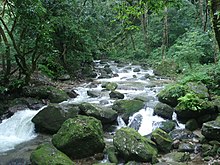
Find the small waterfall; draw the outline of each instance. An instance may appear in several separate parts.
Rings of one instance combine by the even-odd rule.
[[[9,150],[14,149],[15,146],[21,143],[32,139],[36,137],[37,135],[34,130],[34,122],[33,124],[31,120],[41,109],[45,108],[44,107],[37,111],[36,110],[24,109],[26,110],[16,112],[14,115],[7,119],[3,120],[1,124],[0,125],[0,141],[1,143],[0,148],[0,152],[4,152]]]
[[[127,126],[123,119],[122,120],[121,116],[119,116],[117,117],[118,129],[119,129],[123,127],[126,127]]]
[[[185,125],[178,122],[177,118],[177,114],[174,112],[173,111],[172,120],[173,120],[177,122],[177,124],[176,128],[180,129],[184,129],[185,127]]]

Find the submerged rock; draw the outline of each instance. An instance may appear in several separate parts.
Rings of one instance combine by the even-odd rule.
[[[117,130],[115,135],[113,139],[113,143],[120,156],[126,161],[132,160],[137,161],[146,162],[144,161],[151,162],[152,160],[152,156],[153,158],[156,154],[157,156],[157,150],[153,142],[144,137],[141,136],[138,132],[131,128],[122,128],[118,130]]]
[[[31,160],[32,165],[66,165],[74,165],[73,161],[67,156],[65,154],[58,150],[52,145],[48,143],[44,144],[42,144],[36,148],[37,149],[33,151],[30,157],[30,162]]]
[[[90,117],[78,115],[77,117],[66,120],[61,127],[57,133],[53,136],[52,141],[52,142],[55,147],[69,156],[74,159],[78,159],[88,157],[94,155],[94,154],[103,152],[105,145],[103,137],[103,132],[101,122],[93,117]]]

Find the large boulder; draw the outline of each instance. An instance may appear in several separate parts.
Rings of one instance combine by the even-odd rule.
[[[117,116],[118,116],[116,111],[106,107],[100,107],[94,104],[88,103],[81,103],[79,106],[80,110],[80,114],[94,117],[101,121],[103,125],[104,124],[110,124],[114,122],[115,120],[116,122]]]
[[[155,107],[154,110],[154,115],[157,115],[162,117],[166,119],[172,119],[172,117],[174,110],[173,108],[166,104],[162,103],[159,102]]]
[[[24,87],[23,88],[23,95],[26,97],[32,97],[40,99],[46,99],[50,100],[51,103],[59,103],[68,99],[69,99],[69,97],[65,91],[58,89],[52,86],[33,86],[35,87],[30,86],[26,86]]]
[[[115,101],[112,107],[112,109],[116,110],[119,114],[120,115],[122,116],[123,120],[127,122],[130,116],[137,112],[144,107],[144,102],[139,100],[135,100],[135,99],[133,100],[121,100]]]
[[[147,162],[151,162],[153,157],[157,155],[157,150],[154,145],[155,145],[153,142],[146,138],[141,136],[138,132],[131,128],[122,128],[118,130],[117,130],[115,135],[113,139],[113,143],[120,156],[126,161],[135,160],[133,161]]]
[[[103,152],[105,145],[103,136],[103,132],[101,122],[93,117],[83,116],[79,115],[76,117],[72,118],[65,121],[57,133],[57,134],[53,135],[52,142],[55,147],[66,154],[70,157],[74,159],[78,159],[88,157],[94,155],[94,154]]]
[[[67,156],[65,154],[58,150],[52,145],[48,143],[44,144],[42,144],[35,149],[31,154],[30,159],[32,165],[66,165],[74,165],[73,161]]]
[[[185,95],[186,90],[184,86],[179,84],[174,84],[176,85],[168,86],[164,89],[158,94],[158,100],[163,103],[167,104],[173,107],[175,107],[178,103],[178,98]]]
[[[78,114],[80,110],[77,105],[68,105],[64,106],[57,104],[51,104],[39,112],[33,117],[32,121],[35,125],[36,130],[37,132],[53,134],[57,132],[60,128],[64,121],[68,119],[69,118],[74,117]]]
[[[179,98],[179,102],[180,101],[176,107],[175,106],[175,111],[177,115],[178,119],[184,120],[188,120],[194,118],[198,118],[204,115],[211,114],[216,114],[216,110],[214,106],[213,102],[204,100],[205,99],[200,99],[196,94],[192,93],[188,93],[184,96]]]
[[[168,121],[164,121],[158,122],[156,124],[157,128],[159,128],[168,133],[175,129],[176,125],[176,122],[171,120],[166,120]]]
[[[172,143],[173,141],[171,137],[164,131],[159,128],[155,129],[152,133],[151,139],[157,144],[159,150],[166,153],[170,151],[172,147]]]
[[[201,132],[205,137],[206,138],[212,140],[216,140],[220,141],[220,120],[219,120],[220,118],[215,119],[217,120],[211,121],[204,123],[203,124]]]
[[[196,94],[199,98],[208,98],[209,96],[208,89],[205,85],[205,84],[197,82],[189,82],[185,85],[187,85],[187,90],[192,92]]]

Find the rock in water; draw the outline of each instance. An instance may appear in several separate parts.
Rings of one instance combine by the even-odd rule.
[[[42,110],[36,115],[34,117],[32,120],[32,121],[35,125],[36,131],[43,133],[47,133],[52,134],[56,133],[60,128],[64,121],[68,119],[69,118],[74,117],[78,114],[80,110],[79,110],[78,106],[74,105],[70,105],[64,106],[57,104],[50,104],[50,105]]]
[[[74,164],[70,158],[63,153],[58,150],[52,145],[48,143],[44,144],[43,144],[37,147],[37,149],[33,151],[30,157],[31,163],[31,164],[36,165],[68,165],[72,165]]]
[[[126,161],[132,160],[136,161],[145,162],[151,162],[152,158],[153,157],[157,154],[157,150],[154,146],[154,143],[146,138],[141,136],[139,133],[132,128],[122,128],[118,130],[117,131],[113,139],[113,143],[119,154]]]
[[[97,153],[103,152],[105,145],[103,137],[103,132],[101,122],[93,117],[90,117],[78,115],[77,117],[66,120],[61,127],[57,133],[53,136],[52,141],[55,147],[69,156],[74,159],[78,159],[88,157],[93,155]]]
[[[152,136],[151,138],[157,145],[159,149],[160,150],[166,153],[170,151],[172,147],[172,143],[173,141],[169,135],[164,131],[158,128],[152,132]]]

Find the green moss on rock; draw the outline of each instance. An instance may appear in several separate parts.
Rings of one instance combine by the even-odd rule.
[[[172,143],[173,141],[170,136],[171,135],[169,135],[164,131],[158,128],[152,132],[152,136],[151,138],[157,145],[159,150],[163,152],[168,152],[170,151],[172,147]]]
[[[131,128],[122,128],[118,130],[117,131],[113,139],[113,143],[120,156],[126,161],[132,161],[151,162],[153,156],[157,155],[157,150],[154,146],[154,143],[148,139],[144,137],[141,136],[138,132]]]
[[[74,165],[73,161],[67,156],[65,154],[58,150],[52,145],[48,143],[38,146],[31,154],[30,159],[32,165]]]
[[[133,100],[121,100],[114,102],[112,109],[116,110],[119,114],[120,115],[121,115],[124,120],[127,121],[130,116],[144,107],[144,102],[139,100],[135,100],[135,99]]]
[[[58,149],[66,154],[72,158],[77,159],[83,158],[94,155],[96,153],[104,152],[103,151],[105,145],[103,137],[103,134],[101,122],[93,117],[90,117],[78,115],[77,117],[70,119],[66,120],[61,127],[57,133],[53,136],[52,141],[55,147],[59,148]]]

